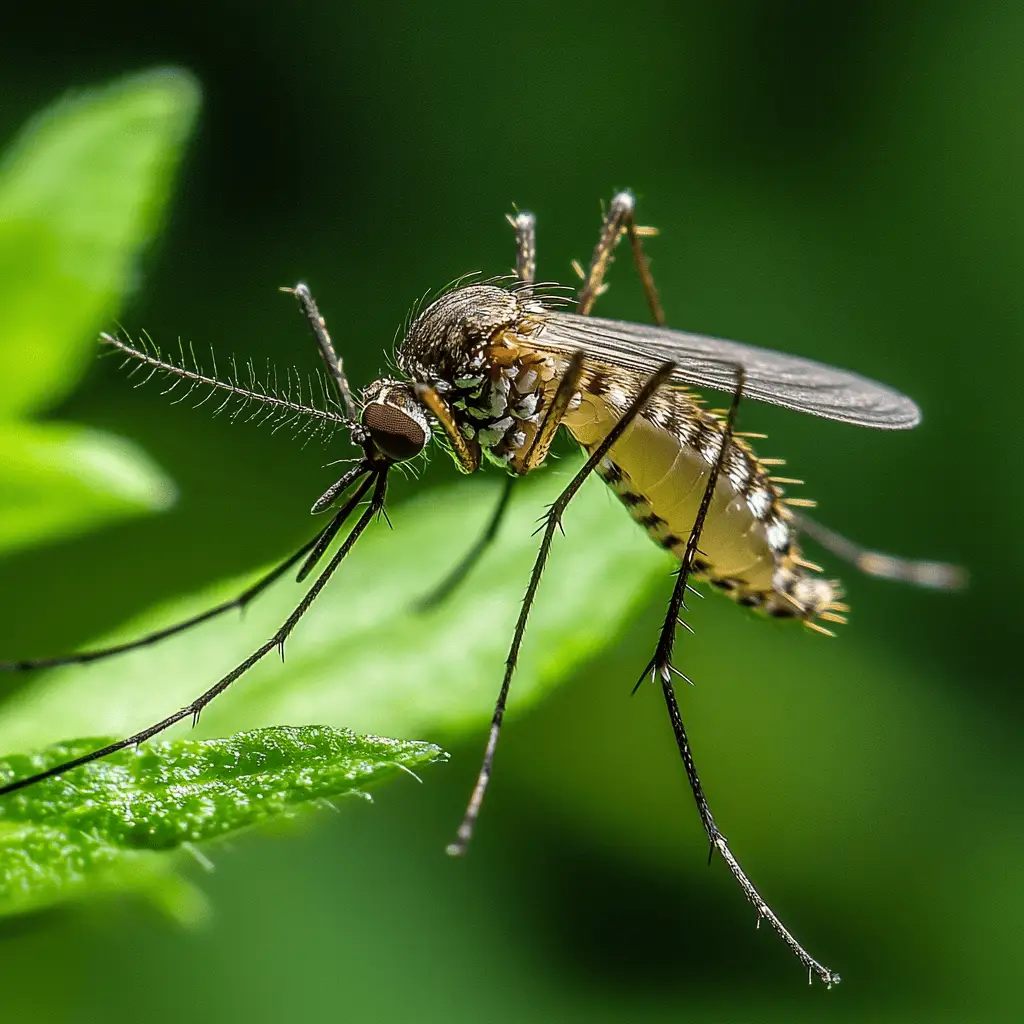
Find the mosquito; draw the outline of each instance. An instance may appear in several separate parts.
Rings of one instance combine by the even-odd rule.
[[[325,403],[270,387],[235,369],[226,380],[203,372],[193,358],[165,358],[155,346],[103,334],[100,339],[149,377],[162,374],[174,387],[201,388],[258,415],[305,424],[301,429],[344,428],[361,455],[312,505],[312,513],[333,512],[309,542],[233,599],[132,642],[51,658],[0,663],[5,670],[26,670],[98,660],[160,641],[235,608],[242,608],[295,566],[301,583],[319,566],[347,522],[355,521],[291,614],[272,637],[191,703],[135,734],[37,774],[7,782],[0,794],[8,794],[148,740],[186,718],[196,722],[205,707],[260,660],[283,645],[365,530],[384,512],[390,470],[421,455],[433,439],[446,448],[464,473],[476,472],[485,461],[507,471],[500,499],[485,532],[424,605],[438,604],[459,584],[495,536],[517,480],[544,464],[559,428],[564,428],[586,453],[587,460],[541,518],[539,548],[516,624],[476,783],[449,853],[461,857],[468,848],[487,790],[516,663],[549,551],[569,504],[591,472],[603,479],[639,525],[680,563],[655,650],[633,690],[648,678],[662,691],[674,737],[711,850],[723,859],[759,918],[768,922],[809,972],[831,987],[840,976],[811,956],[783,924],[741,868],[712,814],[699,777],[675,691],[674,679],[690,680],[672,663],[677,626],[693,632],[683,617],[693,581],[704,580],[742,605],[776,619],[791,619],[823,634],[846,619],[839,584],[802,556],[801,533],[868,574],[950,589],[963,583],[959,571],[943,563],[909,561],[867,550],[806,518],[807,500],[785,496],[785,486],[800,482],[774,475],[780,461],[757,457],[750,441],[765,436],[735,430],[740,399],[752,399],[855,425],[884,429],[908,429],[919,423],[920,411],[910,399],[883,384],[809,360],[733,342],[668,329],[642,242],[655,231],[636,225],[634,196],[621,191],[605,211],[599,238],[574,300],[559,286],[536,282],[536,219],[527,211],[508,217],[516,236],[515,275],[478,283],[462,279],[410,315],[395,354],[396,376],[382,377],[355,397],[313,296],[304,283],[291,288],[318,344],[331,387]],[[592,316],[617,245],[627,239],[654,325],[643,325]],[[709,410],[693,387],[728,393],[728,410]]]

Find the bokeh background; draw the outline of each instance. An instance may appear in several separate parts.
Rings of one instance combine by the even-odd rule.
[[[627,695],[660,621],[656,596],[609,650],[507,730],[480,840],[464,864],[442,856],[474,774],[483,734],[450,742],[452,764],[431,770],[423,787],[397,784],[287,836],[251,836],[217,855],[215,873],[194,872],[213,909],[208,924],[190,932],[131,899],[25,919],[0,933],[2,994],[10,1019],[464,1021],[1018,1020],[1024,889],[1018,592],[1024,564],[1018,400],[1024,308],[1024,198],[1021,193],[1024,8],[1004,3],[674,4],[381,5],[356,3],[141,5],[112,1],[101,8],[73,4],[5,10],[0,71],[0,134],[6,141],[29,114],[67,89],[161,63],[189,67],[205,87],[205,106],[167,227],[123,322],[290,363],[296,311],[274,289],[303,278],[312,284],[356,381],[372,379],[411,300],[466,271],[504,272],[513,257],[504,214],[516,203],[539,214],[541,277],[570,280],[569,260],[589,255],[603,200],[625,185],[637,191],[641,220],[662,229],[650,250],[671,323],[846,364],[910,392],[926,412],[922,428],[905,435],[878,434],[748,405],[743,426],[767,431],[833,527],[889,551],[961,561],[973,574],[967,595],[930,594],[843,573],[855,616],[834,642],[751,620],[717,598],[697,611],[686,711],[710,800],[741,858],[797,934],[845,979],[837,991],[810,988],[779,942],[755,922],[720,863],[707,868],[703,838],[656,694]],[[181,488],[174,510],[0,561],[0,657],[64,649],[102,634],[139,610],[281,556],[307,534],[307,508],[324,478],[324,451],[177,408],[128,387],[108,360],[51,414],[135,438]],[[620,260],[603,313],[642,319],[640,291]],[[436,458],[422,486],[443,502],[455,470]]]

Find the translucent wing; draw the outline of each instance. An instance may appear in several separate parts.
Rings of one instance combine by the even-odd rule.
[[[672,379],[678,383],[732,392],[736,386],[732,366],[739,365],[746,371],[744,396],[816,416],[873,428],[904,429],[918,425],[921,413],[913,401],[890,387],[852,373],[799,357],[736,342],[659,327],[551,311],[546,314],[544,330],[534,340],[538,348],[568,352],[583,350],[596,360],[648,375],[669,360],[679,364]]]

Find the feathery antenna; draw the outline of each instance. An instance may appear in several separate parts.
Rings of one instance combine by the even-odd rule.
[[[231,418],[259,424],[272,423],[272,430],[289,429],[306,440],[333,434],[338,427],[353,428],[353,422],[331,406],[337,402],[329,393],[321,372],[305,378],[295,369],[286,371],[283,387],[278,381],[277,371],[268,365],[265,382],[258,378],[251,360],[239,367],[233,356],[230,361],[230,371],[226,378],[220,379],[212,352],[213,374],[202,371],[191,345],[187,350],[179,343],[178,358],[167,357],[151,339],[145,338],[134,344],[103,332],[99,340],[124,354],[126,366],[135,361],[128,375],[134,377],[148,367],[149,371],[134,386],[141,386],[157,376],[167,382],[162,394],[174,394],[173,403],[184,402],[197,391],[205,391],[194,405],[203,406],[215,395],[224,395],[214,410],[214,416],[228,410]]]

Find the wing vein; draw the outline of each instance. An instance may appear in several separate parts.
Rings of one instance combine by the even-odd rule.
[[[546,312],[544,328],[534,342],[537,347],[566,355],[581,349],[593,360],[648,376],[668,360],[679,364],[671,380],[677,385],[702,387],[731,392],[735,376],[732,367],[741,365],[747,374],[743,396],[823,418],[879,429],[908,429],[920,423],[920,411],[912,400],[890,387],[860,375],[800,357],[737,342],[659,327],[551,311]]]

